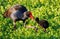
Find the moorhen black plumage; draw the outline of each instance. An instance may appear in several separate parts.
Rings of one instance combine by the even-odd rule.
[[[16,28],[16,21],[22,20],[25,26],[25,24],[26,19],[30,18],[33,19],[34,19],[33,14],[32,16],[32,12],[28,11],[25,6],[17,4],[13,6],[6,10],[3,15],[5,17],[11,18],[13,20],[14,28]]]

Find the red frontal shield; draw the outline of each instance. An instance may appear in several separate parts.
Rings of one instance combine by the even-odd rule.
[[[33,21],[34,17],[31,12],[29,12],[29,16]]]

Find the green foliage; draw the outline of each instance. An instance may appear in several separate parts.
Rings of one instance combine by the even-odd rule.
[[[60,39],[60,0],[0,0],[0,39]],[[27,9],[32,12],[32,13],[35,18],[38,17],[40,18],[38,19],[44,19],[48,20],[49,24],[49,28],[47,28],[47,32],[45,32],[44,33],[43,28],[39,27],[37,23],[36,22],[29,19],[28,20],[27,24],[25,25],[31,25],[35,26],[39,28],[38,32],[36,32],[32,29],[28,29],[24,28],[23,23],[22,22],[18,22],[16,23],[17,25],[17,29],[16,30],[12,30],[13,28],[12,20],[11,20],[8,18],[4,19],[2,14],[6,11],[5,10],[14,5],[16,4],[20,4],[26,6]]]

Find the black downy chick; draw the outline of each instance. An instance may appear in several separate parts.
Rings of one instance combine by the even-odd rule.
[[[35,21],[41,26],[44,28],[44,33],[46,30],[49,26],[49,25],[48,21],[44,20],[40,20],[38,19],[40,18],[36,17]]]

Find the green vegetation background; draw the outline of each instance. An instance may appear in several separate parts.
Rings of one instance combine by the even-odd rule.
[[[0,39],[60,39],[60,0],[0,0]],[[11,20],[8,18],[4,19],[2,15],[5,11],[5,10],[14,5],[16,4],[21,4],[25,6],[26,6],[27,9],[31,11],[34,17],[39,17],[39,19],[44,19],[48,20],[49,24],[49,28],[47,28],[47,32],[45,32],[44,33],[43,28],[39,27],[37,23],[36,22],[29,19],[28,18],[28,23],[25,25],[29,25],[32,26],[30,25],[35,26],[39,28],[38,32],[36,32],[32,29],[28,29],[24,28],[23,23],[19,21],[20,22],[15,23],[17,24],[17,29],[15,30],[11,30],[13,29],[13,25],[12,20]]]

